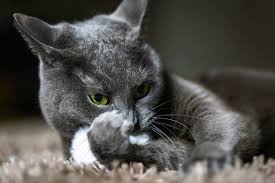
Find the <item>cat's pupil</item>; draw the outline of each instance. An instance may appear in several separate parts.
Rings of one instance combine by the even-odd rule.
[[[144,86],[140,86],[142,87],[139,87],[137,92],[140,96],[141,95],[144,93]]]
[[[94,97],[94,99],[98,102],[100,102],[102,100],[103,96],[100,94],[96,94]]]
[[[143,84],[137,88],[135,96],[136,99],[139,99],[145,97],[149,92],[150,88],[149,84],[145,83]]]

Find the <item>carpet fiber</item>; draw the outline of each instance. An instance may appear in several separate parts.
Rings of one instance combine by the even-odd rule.
[[[0,183],[21,182],[31,183],[38,182],[56,182],[60,183],[65,182],[98,183],[102,182],[106,183],[113,182],[123,183],[140,182],[155,182],[160,183],[165,182],[202,183],[218,182],[227,183],[231,183],[235,182],[246,183],[263,183],[261,182],[271,183],[275,183],[275,161],[271,160],[264,164],[262,157],[255,158],[254,162],[250,165],[242,165],[237,162],[234,168],[229,168],[215,175],[208,175],[204,163],[197,164],[189,174],[179,174],[174,171],[157,172],[155,168],[144,170],[143,166],[137,163],[130,166],[124,165],[109,172],[96,172],[91,166],[77,165],[62,160],[60,143],[55,132],[42,123],[38,122],[34,124],[29,122],[32,120],[26,120],[18,125],[4,125],[0,126]]]

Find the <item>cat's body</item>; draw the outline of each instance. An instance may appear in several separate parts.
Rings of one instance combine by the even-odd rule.
[[[38,19],[19,14],[15,15],[16,25],[26,40],[40,59],[40,100],[41,108],[47,122],[59,132],[63,142],[65,155],[69,158],[72,138],[79,129],[91,126],[87,134],[91,150],[101,164],[108,165],[115,159],[123,162],[140,161],[147,166],[155,164],[161,169],[167,168],[176,169],[181,165],[186,166],[201,160],[207,160],[210,168],[215,171],[231,162],[233,155],[239,155],[242,159],[247,160],[257,153],[266,152],[261,150],[266,144],[272,132],[268,132],[269,126],[273,124],[272,92],[268,86],[269,80],[273,81],[273,75],[267,77],[247,72],[237,74],[224,72],[217,76],[211,74],[204,74],[198,77],[198,81],[188,81],[166,71],[155,52],[139,35],[141,24],[147,4],[147,0],[124,0],[117,10],[112,15],[99,15],[90,20],[79,23],[71,24],[64,23],[52,26]],[[253,85],[249,78],[264,80],[265,84],[257,83]],[[265,128],[260,127],[266,121]],[[259,99],[260,103],[256,103],[255,98]],[[230,84],[236,84],[233,89]]]
[[[248,115],[256,121],[261,132],[259,138],[260,144],[257,153],[267,155],[265,156],[275,158],[275,144],[274,140],[275,134],[275,110],[274,106],[275,98],[275,72],[267,72],[243,69],[221,69],[219,70],[212,70],[204,73],[198,74],[194,80],[202,84],[206,87],[212,91],[218,96],[224,100],[230,106],[235,110],[239,111],[243,114]]]

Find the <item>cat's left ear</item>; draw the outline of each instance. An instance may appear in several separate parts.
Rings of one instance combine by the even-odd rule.
[[[141,25],[143,18],[145,14],[148,2],[148,0],[123,0],[121,4],[119,6],[114,13],[111,14],[111,17],[125,22],[129,24],[131,27],[139,29]]]
[[[56,40],[60,35],[62,31],[61,27],[51,25],[37,18],[18,13],[13,14],[14,20],[15,25],[33,52],[35,54],[40,56],[43,54],[48,54],[54,51],[58,51],[58,48],[55,48],[54,44]]]

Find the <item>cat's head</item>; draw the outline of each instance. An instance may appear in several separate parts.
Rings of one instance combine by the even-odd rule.
[[[141,27],[147,4],[147,0],[124,0],[116,10],[115,12],[109,15],[99,15],[85,21],[71,24],[67,23],[60,23],[55,25],[51,25],[39,19],[21,14],[14,14],[16,26],[34,53],[39,57],[40,63],[40,102],[43,113],[48,121],[58,128],[69,131],[72,126],[77,125],[81,126],[81,123],[90,123],[96,117],[104,112],[112,110],[117,110],[125,114],[125,117],[134,123],[138,123],[142,128],[146,126],[148,117],[153,115],[153,109],[159,102],[163,86],[162,83],[162,70],[158,55],[155,52],[140,36]],[[64,127],[65,123],[68,127]]]

